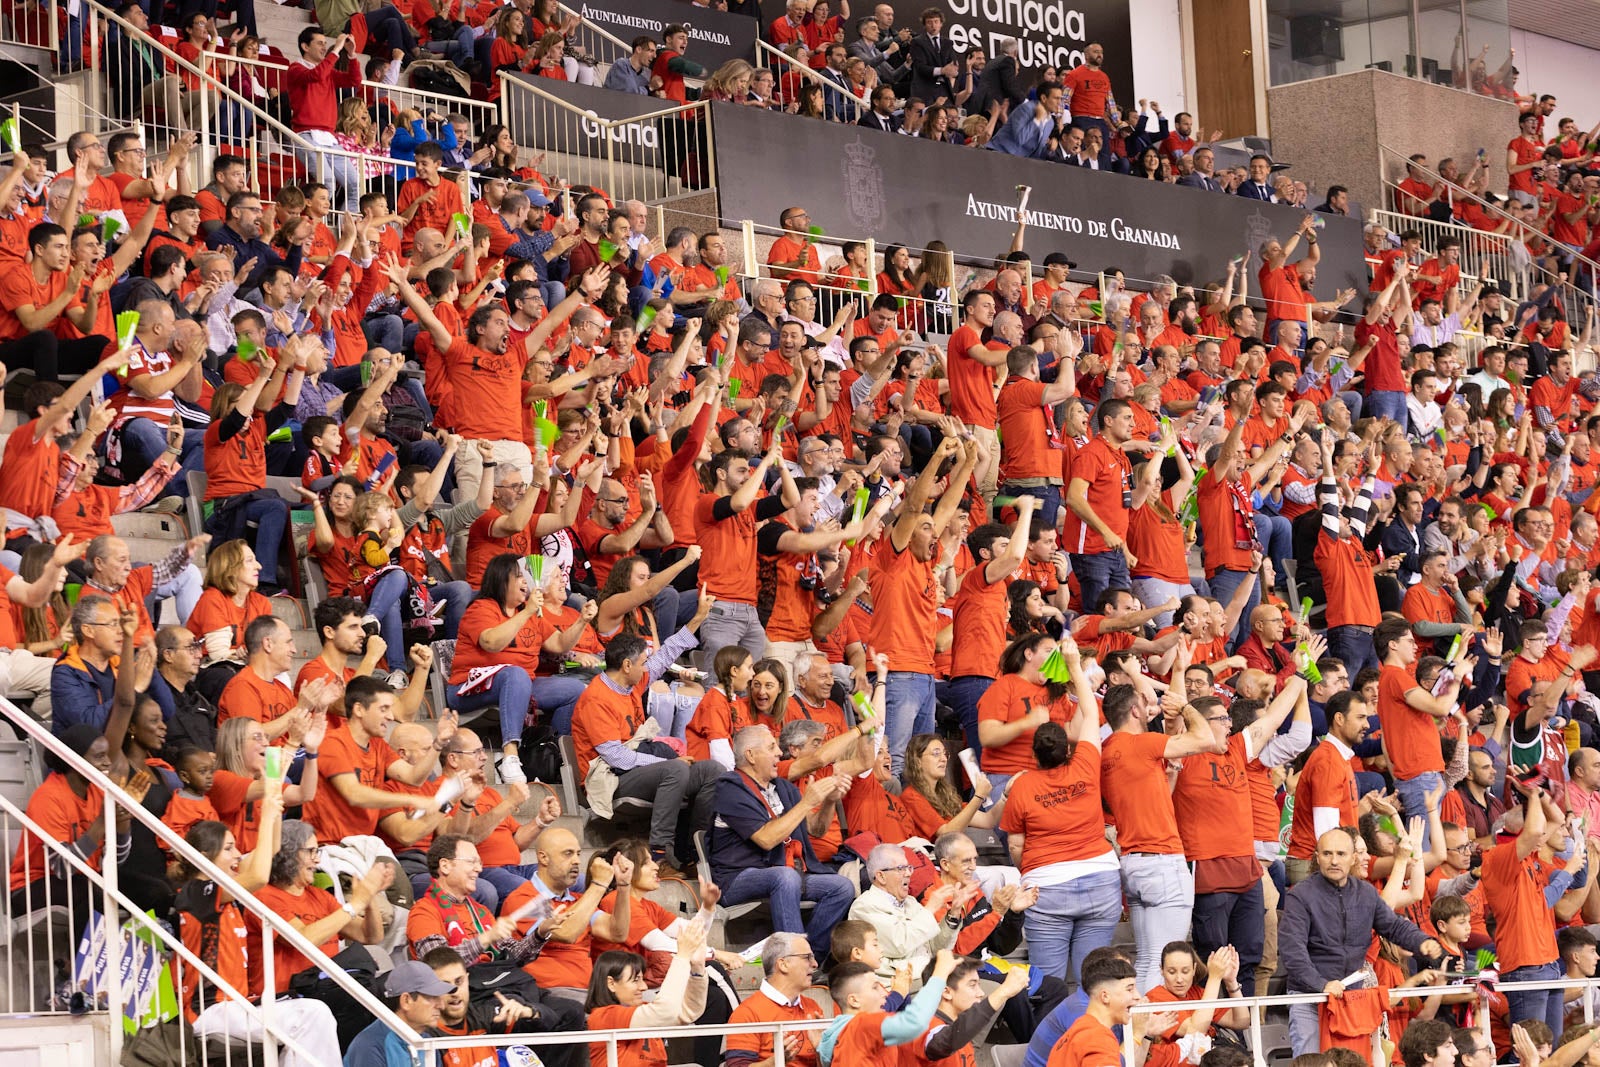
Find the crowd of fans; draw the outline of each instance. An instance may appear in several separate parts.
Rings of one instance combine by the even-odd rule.
[[[354,172],[257,196],[243,157],[220,152],[200,188],[187,135],[154,156],[136,134],[74,133],[59,177],[36,148],[16,152],[0,184],[0,352],[19,419],[0,460],[3,693],[353,975],[371,973],[373,945],[404,960],[370,983],[412,1026],[461,1035],[822,1019],[808,991],[822,970],[837,1012],[828,1029],[785,1039],[786,1062],[968,1057],[974,1039],[1025,1041],[1034,1067],[1108,1067],[1130,1026],[1143,1061],[1240,1067],[1244,1008],[1129,1013],[1133,1005],[1251,996],[1280,973],[1289,991],[1330,997],[1291,1011],[1291,1045],[1313,1067],[1372,1057],[1376,1035],[1409,1067],[1576,1064],[1600,1036],[1581,1021],[1592,990],[1496,991],[1494,981],[1594,978],[1600,847],[1600,587],[1600,381],[1573,368],[1593,338],[1548,297],[1516,307],[1490,286],[1464,295],[1455,244],[1369,238],[1369,291],[1317,302],[1318,216],[1246,250],[1210,285],[1077,272],[1064,249],[1034,264],[1017,239],[988,282],[956,282],[951,252],[845,243],[825,257],[804,205],[786,208],[765,262],[738,269],[719,230],[649,233],[647,210],[525,167],[504,128],[450,134],[416,117],[406,173]],[[108,843],[100,789],[60,764],[27,802],[30,819],[91,868],[115,858],[122,893],[165,920],[235,990],[255,997],[266,982],[260,918],[123,811]],[[387,1063],[398,1038],[281,938],[271,968],[299,1067]],[[1091,62],[1025,97],[948,101],[986,119],[991,148],[1121,133]],[[296,123],[336,138],[356,43],[308,28],[288,84]],[[58,853],[26,834],[11,858],[12,914],[68,899],[87,916],[92,891]],[[715,907],[767,906],[760,989],[741,997],[733,977],[748,958],[706,945]],[[566,743],[588,809],[638,823],[638,834],[587,857],[552,790]],[[934,11],[916,38],[879,26],[882,53],[908,55],[912,93],[956,89]],[[239,1001],[180,967],[183,1018],[197,1033],[259,1038]],[[204,524],[157,559],[136,560],[114,517],[195,506]],[[695,1039],[696,1063],[771,1064],[771,1034]],[[1187,179],[1204,154],[1182,117],[1151,146]],[[681,917],[649,896],[681,879],[701,910]],[[619,1061],[665,1065],[663,1043],[624,1041]],[[1468,367],[1457,344],[1466,327],[1495,341]],[[829,8],[795,3],[792,47]],[[1237,190],[1271,200],[1263,156]],[[288,618],[308,624],[318,654],[300,657]],[[664,52],[627,67],[646,90]],[[582,1063],[576,1043],[549,1047],[551,1061]],[[1478,975],[1487,995],[1438,990]]]

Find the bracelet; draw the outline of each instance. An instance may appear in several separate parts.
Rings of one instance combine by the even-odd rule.
[[[497,466],[497,461],[483,461],[481,465],[484,469],[490,469]]]
[[[320,756],[317,750],[304,750],[303,754],[305,760],[315,760]]]

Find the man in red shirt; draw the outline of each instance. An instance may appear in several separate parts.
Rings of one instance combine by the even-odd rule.
[[[829,979],[829,991],[840,1013],[822,1034],[818,1046],[824,1061],[845,1064],[883,1064],[899,1062],[897,1054],[888,1049],[909,1044],[925,1033],[937,1010],[948,978],[956,967],[956,957],[947,949],[940,949],[924,987],[896,1013],[883,1011],[890,989],[868,964],[853,961],[835,967]]]
[[[1402,618],[1390,618],[1380,623],[1373,632],[1374,649],[1382,665],[1379,684],[1378,715],[1383,734],[1383,745],[1406,818],[1425,817],[1430,809],[1442,793],[1444,764],[1438,722],[1449,715],[1459,699],[1463,677],[1454,677],[1438,696],[1421,687],[1416,678],[1417,643],[1409,622]],[[1460,662],[1461,675],[1470,679],[1474,660],[1469,656]],[[1428,849],[1430,836],[1425,821],[1422,848]]]
[[[1067,72],[1061,80],[1067,103],[1072,116],[1071,125],[1085,129],[1099,129],[1105,140],[1109,143],[1112,125],[1118,121],[1117,106],[1112,93],[1111,81],[1102,68],[1104,59],[1104,47],[1098,43],[1090,43],[1084,51],[1084,63]]]
[[[1555,934],[1555,913],[1545,897],[1545,887],[1560,869],[1551,859],[1550,836],[1566,837],[1565,833],[1549,834],[1552,824],[1559,829],[1564,820],[1563,814],[1536,785],[1524,792],[1523,826],[1514,841],[1496,846],[1484,854],[1480,873],[1486,901],[1495,919],[1496,952],[1504,981],[1556,982],[1562,977]],[[1506,990],[1512,1019],[1543,1019],[1557,1031],[1562,1024],[1564,1005],[1561,990],[1520,991]],[[1572,860],[1581,867],[1586,848],[1580,843]],[[1507,779],[1520,791],[1524,791],[1514,778]],[[1574,864],[1568,864],[1567,873],[1576,873]]]
[[[1316,844],[1322,835],[1341,826],[1355,826],[1360,812],[1357,789],[1352,767],[1353,748],[1366,737],[1370,709],[1358,690],[1346,690],[1333,694],[1324,707],[1329,732],[1306,761],[1295,788],[1292,824],[1286,869],[1289,884],[1298,884],[1314,872]]]
[[[804,281],[814,286],[818,284],[821,267],[819,255],[809,229],[810,217],[804,207],[790,207],[783,211],[779,220],[784,232],[773,244],[769,250],[767,262],[771,276],[784,281]]]
[[[362,80],[362,68],[355,58],[354,42],[348,33],[342,34],[331,43],[317,26],[307,26],[298,35],[300,59],[288,66],[286,81],[293,128],[311,148],[340,149],[333,132],[338,116],[338,90],[358,88]],[[345,212],[356,213],[363,185],[354,161],[347,156],[318,153],[296,145],[295,155],[313,176],[320,176],[341,192],[342,200],[336,196],[335,201]]]
[[[1308,212],[1295,232],[1286,242],[1279,242],[1275,237],[1267,239],[1260,248],[1262,264],[1258,274],[1262,296],[1267,305],[1267,319],[1264,337],[1269,341],[1275,340],[1276,323],[1281,320],[1305,321],[1308,300],[1302,277],[1312,274],[1320,258],[1315,227],[1317,216]],[[1308,247],[1306,255],[1291,264],[1289,258],[1303,237]]]
[[[788,508],[781,495],[756,500],[768,470],[782,461],[781,442],[775,438],[772,446],[753,469],[744,453],[729,448],[714,456],[707,470],[713,488],[699,497],[693,513],[694,539],[703,549],[698,572],[704,591],[717,598],[717,606],[699,630],[706,663],[712,661],[720,648],[738,643],[757,658],[763,656],[768,642],[755,604],[759,590],[756,524],[777,517]]]
[[[998,420],[994,384],[999,369],[1005,366],[1009,345],[999,340],[984,341],[982,334],[994,325],[996,313],[995,295],[986,291],[972,290],[962,300],[964,322],[952,335],[948,344],[946,365],[950,389],[950,412],[986,450],[977,474],[979,491],[986,504],[991,504],[996,493],[1000,463],[1000,451],[996,431]]]
[[[1519,134],[1507,146],[1508,195],[1523,205],[1536,205],[1538,198],[1533,174],[1543,165],[1544,146],[1538,132],[1542,117],[1531,111],[1522,114],[1518,119]]]
[[[1131,1016],[1131,1008],[1140,998],[1133,965],[1122,957],[1106,955],[1093,966],[1085,966],[1080,977],[1081,988],[1089,1000],[1085,1011],[1062,1036],[1050,1053],[1046,1067],[1122,1067],[1121,1045],[1112,1028],[1133,1026],[1136,1045],[1142,1042],[1142,1034],[1148,1015]]]
[[[1131,408],[1126,400],[1110,399],[1100,405],[1101,432],[1076,453],[1066,494],[1067,507],[1064,539],[1081,591],[1080,604],[1094,607],[1108,588],[1130,588],[1129,566],[1132,562],[1125,544],[1133,496],[1132,465],[1122,446],[1133,437],[1135,423]]]

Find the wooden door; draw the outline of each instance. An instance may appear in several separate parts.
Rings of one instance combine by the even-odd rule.
[[[1252,53],[1251,0],[1195,0],[1192,6],[1197,120],[1197,136],[1209,136],[1212,131],[1221,129],[1225,138],[1257,134],[1255,60]]]

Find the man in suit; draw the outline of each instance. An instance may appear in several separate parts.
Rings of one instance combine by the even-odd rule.
[[[1177,184],[1212,192],[1223,192],[1222,186],[1213,173],[1214,163],[1214,154],[1212,148],[1201,146],[1193,152],[1193,171],[1180,177]]]
[[[842,69],[849,55],[844,45],[836,42],[826,45],[826,63],[816,72],[824,82],[824,99],[827,116],[835,121],[854,124],[859,118],[859,99],[855,96]]]
[[[947,35],[942,34],[944,19],[942,11],[936,7],[930,7],[922,13],[924,32],[913,39],[910,49],[912,72],[910,94],[930,103],[942,103],[954,100],[953,80],[958,72],[955,51]]]
[[[1010,155],[1040,159],[1054,158],[1059,152],[1057,137],[1061,119],[1062,102],[1062,88],[1056,83],[1041,83],[1038,99],[1031,107],[1021,106],[1015,107],[1005,125],[988,144],[987,148]]]
[[[978,83],[966,106],[968,114],[982,115],[995,124],[1000,123],[1002,109],[1017,107],[1028,95],[1029,86],[1023,75],[1018,55],[1019,45],[1015,38],[1007,38],[1000,42],[997,55],[989,61],[979,76]]]
[[[872,93],[870,110],[863,113],[856,125],[889,133],[897,132],[900,127],[900,119],[893,111],[895,96],[894,90],[888,85],[879,85]],[[865,20],[873,22],[876,26],[875,20]]]
[[[1270,184],[1271,168],[1271,159],[1263,154],[1256,154],[1250,158],[1248,179],[1237,188],[1236,195],[1256,200],[1272,203],[1279,202]]]
[[[898,88],[909,83],[908,57],[910,38],[909,30],[901,30],[899,36],[888,36],[877,18],[870,16],[857,20],[858,39],[848,45],[850,54],[867,62],[877,73],[881,84]]]

